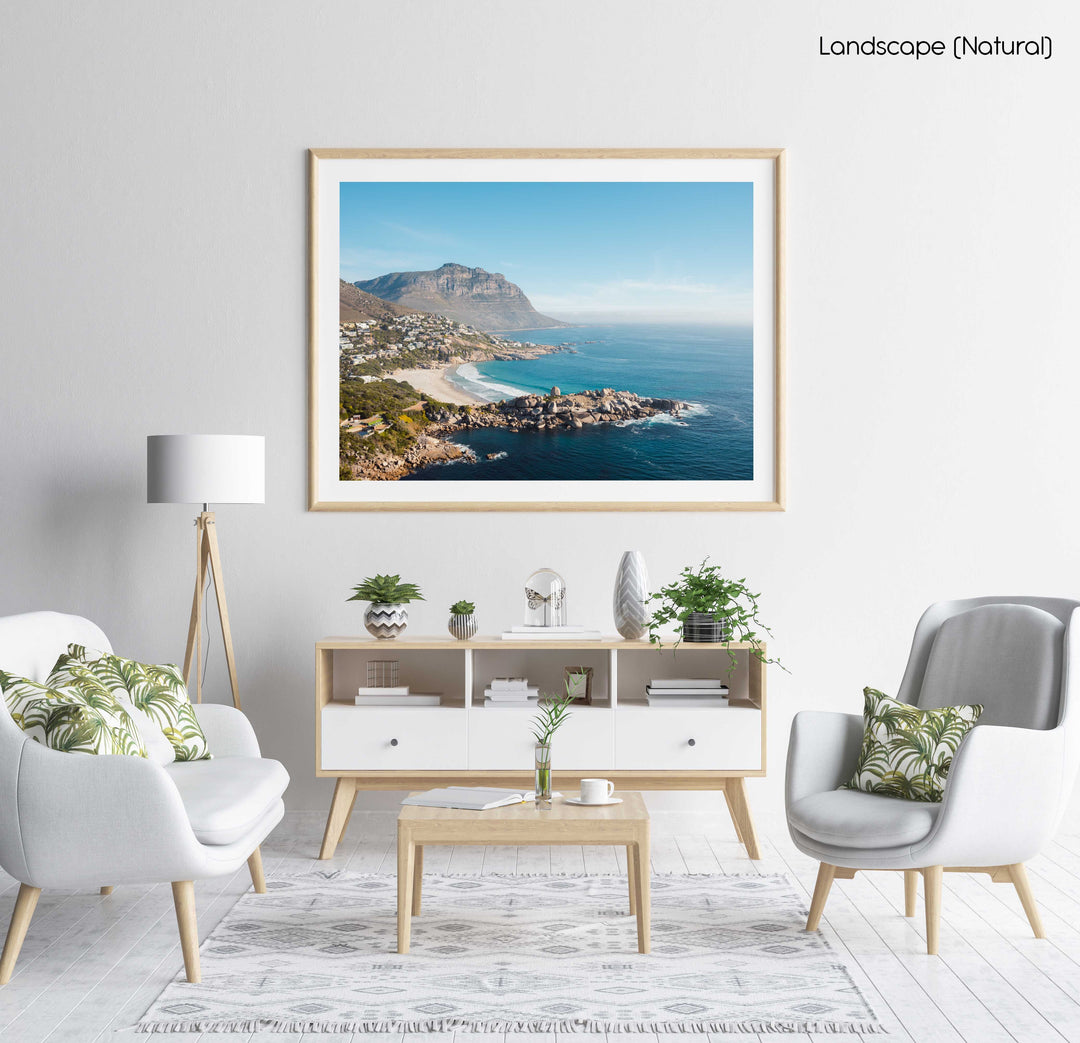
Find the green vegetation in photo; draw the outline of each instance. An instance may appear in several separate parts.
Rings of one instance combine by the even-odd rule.
[[[367,418],[386,413],[398,414],[418,404],[423,396],[406,381],[388,380],[365,382],[357,380],[343,381],[340,388],[340,413],[343,420],[356,416]]]

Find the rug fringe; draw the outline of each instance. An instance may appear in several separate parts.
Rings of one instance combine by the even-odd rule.
[[[759,1033],[880,1034],[889,1031],[876,1021],[829,1022],[784,1019],[681,1022],[648,1021],[626,1022],[597,1019],[575,1020],[477,1020],[453,1018],[412,1021],[365,1020],[322,1022],[295,1020],[248,1020],[139,1023],[133,1028],[142,1033],[248,1033],[261,1032],[322,1033],[432,1033],[463,1029],[471,1032],[642,1033]]]
[[[534,872],[524,873],[480,873],[440,871],[436,876],[454,878],[498,879],[509,880],[524,878],[550,877],[595,880],[626,880],[626,873]],[[276,870],[271,877],[288,879],[307,876],[316,876],[330,880],[341,873],[357,878],[381,878],[396,879],[396,874],[374,872],[362,873],[342,867],[337,869],[316,869]],[[666,878],[699,878],[722,879],[742,878],[791,880],[787,874],[747,872],[742,873],[704,872],[653,872],[649,873],[651,879]],[[247,892],[242,898],[255,892]]]

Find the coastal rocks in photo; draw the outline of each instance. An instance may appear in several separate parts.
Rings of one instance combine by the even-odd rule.
[[[631,392],[605,388],[552,397],[537,395],[527,395],[495,403],[456,407],[425,400],[403,413],[385,433],[399,436],[397,443],[383,439],[378,452],[356,453],[348,462],[353,479],[395,480],[433,465],[453,463],[478,463],[478,457],[474,450],[453,441],[455,434],[486,428],[500,428],[516,432],[577,430],[596,425],[628,423],[647,420],[664,413],[678,418],[688,403],[674,399],[641,397]],[[503,459],[505,452],[485,453],[485,460]]]
[[[394,272],[352,284],[361,291],[413,311],[434,312],[486,332],[564,327],[570,324],[538,313],[522,290],[500,274],[455,263],[446,263],[434,271]]]
[[[665,412],[677,418],[687,406],[686,402],[672,399],[640,397],[632,392],[607,388],[556,396],[527,395],[489,405],[474,407],[447,420],[449,428],[505,427],[514,430],[580,429],[589,425],[644,420]]]

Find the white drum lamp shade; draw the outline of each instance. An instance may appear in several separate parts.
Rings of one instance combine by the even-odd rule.
[[[261,436],[235,435],[153,435],[147,437],[147,503],[265,503],[265,438]]]

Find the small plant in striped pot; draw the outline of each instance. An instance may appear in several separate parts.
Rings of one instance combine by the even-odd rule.
[[[453,637],[459,640],[468,640],[477,634],[478,625],[474,614],[475,610],[475,603],[463,600],[459,600],[449,607],[450,617],[448,623],[448,630]]]
[[[408,624],[408,605],[411,601],[425,600],[416,584],[400,582],[400,575],[377,574],[364,580],[354,588],[354,594],[346,600],[370,602],[363,618],[366,628],[374,637],[385,640],[396,638],[404,632]]]

